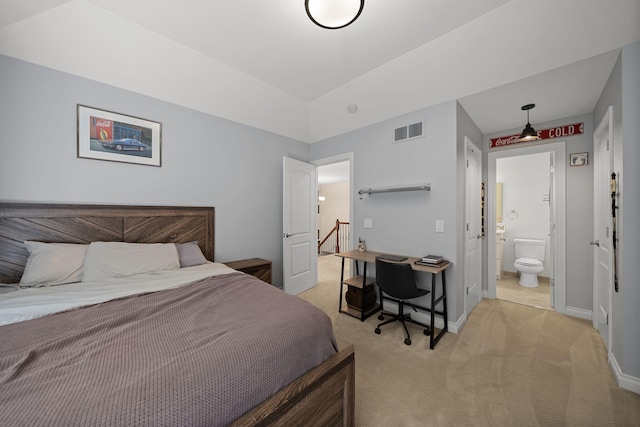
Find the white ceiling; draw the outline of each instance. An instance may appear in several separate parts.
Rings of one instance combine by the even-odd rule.
[[[317,167],[317,181],[318,185],[336,184],[350,181],[349,180],[349,162],[345,161],[341,162],[323,165]]]
[[[640,39],[640,0],[367,0],[362,15],[352,26],[339,30],[325,30],[313,25],[304,12],[304,0],[0,0],[0,53],[202,111],[302,141],[314,142],[412,111],[458,99],[484,134],[523,126],[525,115],[519,107],[532,102],[538,106],[531,113],[531,124],[591,112],[623,45]],[[345,108],[351,102],[359,107],[354,115]]]

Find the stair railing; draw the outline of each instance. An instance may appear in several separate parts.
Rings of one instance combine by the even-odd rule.
[[[318,244],[318,255],[324,255],[338,253],[343,249],[348,247],[349,233],[349,222],[342,222],[336,219],[336,224],[329,232]]]

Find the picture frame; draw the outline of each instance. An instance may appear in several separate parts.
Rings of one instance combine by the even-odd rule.
[[[570,156],[570,166],[584,166],[588,164],[588,155],[587,151],[582,153],[571,153]]]
[[[141,118],[78,104],[77,109],[77,158],[83,158],[153,166],[161,167],[161,123]]]

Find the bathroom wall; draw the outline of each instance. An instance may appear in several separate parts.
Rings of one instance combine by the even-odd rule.
[[[496,175],[497,182],[503,182],[503,221],[506,231],[503,237],[507,238],[504,247],[504,270],[510,272],[516,272],[514,265],[515,258],[514,243],[515,238],[541,239],[545,241],[545,250],[544,269],[540,276],[550,277],[550,245],[549,238],[550,216],[549,202],[543,199],[549,192],[550,183],[549,170],[550,157],[548,153],[539,153],[522,156],[512,157],[497,160]]]

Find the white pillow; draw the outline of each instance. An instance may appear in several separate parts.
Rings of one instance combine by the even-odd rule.
[[[46,243],[33,241],[25,241],[24,243],[30,254],[23,274],[20,281],[20,287],[34,287],[49,286],[77,282],[81,282],[81,277],[83,264],[88,245],[84,244],[50,243]]]
[[[113,277],[122,277],[151,272],[176,269],[180,268],[178,253],[175,244],[171,243],[144,244],[138,243],[110,242],[92,242],[87,250],[82,275],[82,282],[99,281]]]

